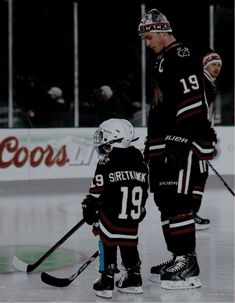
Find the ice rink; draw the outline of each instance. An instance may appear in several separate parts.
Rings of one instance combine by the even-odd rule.
[[[68,287],[58,288],[47,285],[41,281],[41,272],[45,271],[54,276],[65,278],[73,274],[97,249],[97,240],[91,232],[91,227],[85,224],[64,243],[32,273],[20,272],[13,267],[12,260],[14,254],[26,263],[34,263],[74,226],[81,218],[81,202],[87,192],[90,180],[57,180],[21,182],[0,182],[0,302],[144,302],[234,302],[234,197],[216,176],[210,176],[208,182],[201,210],[200,215],[211,219],[211,226],[208,230],[197,231],[197,254],[201,272],[200,277],[203,287],[192,290],[163,290],[158,283],[154,283],[149,280],[150,274],[150,267],[166,260],[169,256],[162,236],[158,209],[155,207],[151,194],[147,203],[147,214],[145,220],[140,224],[139,249],[142,262],[143,294],[139,295],[125,295],[114,290],[112,299],[103,299],[95,296],[92,287],[94,280],[99,276],[97,268],[98,264],[98,258],[85,269]],[[234,179],[225,175],[224,177],[233,190]]]

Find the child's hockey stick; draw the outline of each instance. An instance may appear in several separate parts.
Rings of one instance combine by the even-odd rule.
[[[50,249],[39,259],[34,263],[32,264],[28,264],[20,260],[18,257],[14,256],[13,259],[13,264],[15,268],[21,271],[28,272],[26,273],[31,272],[39,266],[47,257],[53,253],[56,248],[57,248],[63,243],[76,231],[85,223],[85,220],[83,219],[79,222],[67,233]]]
[[[76,279],[78,275],[80,275],[82,271],[84,271],[90,263],[94,261],[98,255],[98,251],[96,251],[74,274],[67,278],[60,278],[52,276],[43,271],[41,274],[41,280],[45,283],[52,286],[59,287],[66,287]]]
[[[230,192],[234,197],[235,195],[235,193],[234,192],[225,181],[222,177],[216,170],[208,160],[207,162],[209,166],[214,172],[225,186]]]

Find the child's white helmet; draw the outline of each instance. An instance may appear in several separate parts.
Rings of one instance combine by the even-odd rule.
[[[115,147],[122,148],[126,148],[130,146],[131,143],[134,139],[134,129],[132,125],[128,120],[124,119],[111,118],[101,123],[94,135],[94,144],[98,154],[102,155],[106,155],[110,153],[114,146]]]

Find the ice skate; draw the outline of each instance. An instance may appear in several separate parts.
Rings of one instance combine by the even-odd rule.
[[[97,279],[93,285],[93,289],[95,290],[95,294],[100,297],[108,298],[112,298],[112,291],[114,288],[114,275],[110,275],[105,273],[102,273],[100,277],[100,278]]]
[[[210,226],[210,220],[205,218],[201,218],[197,213],[194,214],[195,226],[196,230],[201,230],[208,229]]]
[[[166,269],[174,264],[175,256],[173,255],[171,259],[165,262],[158,265],[152,267],[150,271],[151,274],[150,279],[151,281],[156,282],[161,282],[161,275],[164,274]]]
[[[189,255],[176,256],[174,264],[166,269],[164,274],[161,275],[161,287],[167,289],[189,289],[196,288],[201,286],[201,283],[199,279],[199,272],[200,272],[196,256],[193,254],[187,254]]]
[[[121,277],[116,283],[116,287],[117,287],[119,292],[134,294],[139,294],[143,293],[142,284],[142,280],[141,276],[140,271],[136,270],[137,271],[129,270],[121,276]]]

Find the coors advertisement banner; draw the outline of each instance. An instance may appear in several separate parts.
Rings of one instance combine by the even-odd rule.
[[[93,170],[98,159],[93,146],[93,134],[96,129],[68,129],[64,130],[58,129],[32,129],[0,130],[0,180],[26,180],[54,178],[66,178],[89,177],[93,174]]]
[[[4,129],[0,130],[0,181],[21,180],[55,179],[72,178],[92,178],[99,158],[94,148],[93,138],[96,128],[68,128],[66,129]],[[212,163],[221,174],[234,175],[234,140],[233,135],[234,131],[234,127],[216,127],[218,138],[217,154]],[[135,128],[136,137],[140,139],[133,144],[143,151],[146,134],[146,127]]]

